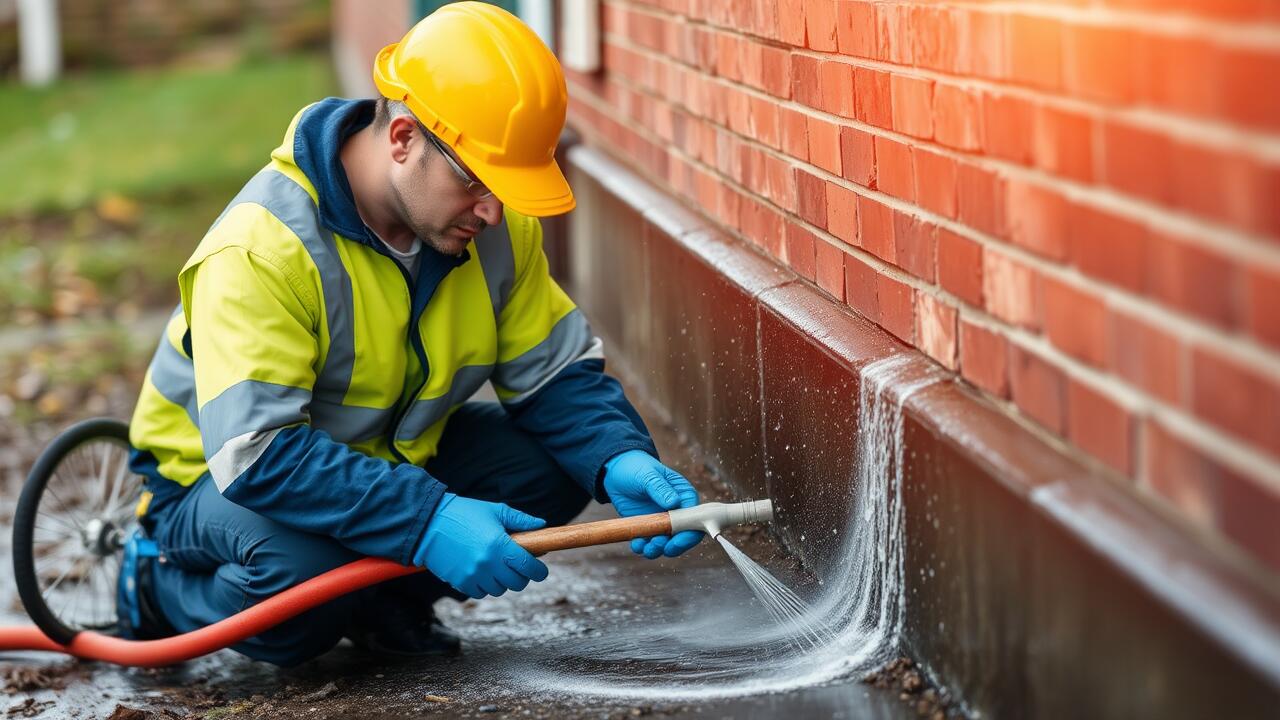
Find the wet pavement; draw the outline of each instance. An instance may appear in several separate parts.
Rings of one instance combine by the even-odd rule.
[[[345,643],[313,662],[283,670],[224,651],[176,667],[153,670],[121,668],[101,663],[82,663],[44,654],[0,653],[0,682],[6,686],[5,717],[132,718],[155,717],[252,718],[389,717],[775,717],[916,718],[915,709],[900,700],[898,688],[877,688],[850,677],[829,678],[830,657],[801,654],[770,631],[770,621],[718,544],[706,541],[682,558],[648,561],[632,554],[626,544],[558,552],[546,556],[551,578],[520,593],[459,604],[445,599],[436,606],[441,619],[464,638],[461,658],[393,661],[370,656]],[[738,546],[805,597],[813,581],[764,529],[741,528],[725,533]],[[691,477],[706,499],[726,498],[726,493],[660,423],[649,420],[668,462]],[[0,590],[0,624],[22,623],[7,561]],[[593,505],[577,522],[613,517],[612,508]],[[9,517],[14,494],[7,488],[3,516]],[[4,526],[1,550],[8,554],[9,527]]]

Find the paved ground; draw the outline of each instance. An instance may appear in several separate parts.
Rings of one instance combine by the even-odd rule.
[[[464,657],[448,660],[388,662],[372,658],[345,644],[318,660],[290,670],[280,670],[224,651],[180,666],[154,671],[64,660],[40,654],[0,654],[0,668],[7,686],[7,717],[200,717],[309,718],[332,717],[630,717],[650,715],[709,718],[794,717],[898,718],[917,716],[892,690],[880,689],[846,678],[818,686],[794,687],[826,660],[808,658],[767,637],[768,620],[719,546],[707,541],[685,557],[650,562],[632,555],[624,544],[548,555],[551,579],[516,595],[463,604],[444,601],[437,607],[444,621],[464,635]],[[767,532],[736,531],[733,542],[803,593],[807,581],[802,568],[772,543]],[[723,495],[669,432],[650,421],[670,462],[691,476],[707,498]],[[0,624],[21,622],[8,566],[0,593]],[[581,520],[613,517],[612,509],[594,505]],[[7,554],[9,528],[5,525],[0,550]]]

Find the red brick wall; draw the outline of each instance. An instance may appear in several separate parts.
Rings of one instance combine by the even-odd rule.
[[[985,2],[605,0],[603,71],[592,76],[570,73],[570,122],[592,143],[608,147],[730,232],[754,243],[842,302],[935,359],[1117,478],[1174,507],[1192,523],[1231,540],[1274,568],[1280,568],[1280,4],[1272,0],[1058,0]]]

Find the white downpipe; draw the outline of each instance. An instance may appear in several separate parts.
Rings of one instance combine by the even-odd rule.
[[[61,68],[61,49],[57,0],[17,0],[20,55],[20,76],[23,83],[30,86],[45,86],[58,79]]]

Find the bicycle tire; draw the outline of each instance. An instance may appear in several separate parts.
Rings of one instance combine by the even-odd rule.
[[[63,622],[46,601],[37,572],[35,530],[41,499],[60,464],[74,451],[96,440],[104,440],[128,446],[128,424],[113,418],[92,418],[75,424],[58,435],[41,454],[33,465],[24,485],[15,509],[12,546],[14,572],[18,593],[24,608],[31,619],[49,638],[63,645],[69,644],[82,629],[72,627]]]

